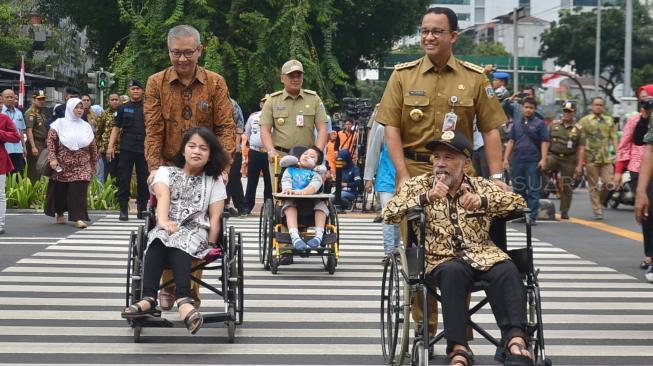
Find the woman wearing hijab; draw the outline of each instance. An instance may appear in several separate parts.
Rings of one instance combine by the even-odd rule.
[[[89,123],[80,118],[84,111],[80,98],[71,98],[66,103],[65,118],[60,118],[53,122],[47,137],[48,157],[53,172],[49,181],[45,207],[45,214],[56,218],[57,224],[65,224],[64,212],[68,211],[68,221],[75,221],[75,226],[79,228],[86,228],[87,224],[83,221],[89,221],[87,209],[87,192],[89,183],[96,168],[98,157],[93,130]]]

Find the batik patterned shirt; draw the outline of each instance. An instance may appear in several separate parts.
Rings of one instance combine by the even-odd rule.
[[[498,186],[489,180],[483,178],[465,176],[463,182],[471,192],[481,196],[481,208],[470,212],[459,205],[459,201],[463,194],[461,189],[454,197],[448,196],[423,206],[424,213],[426,217],[425,250],[425,266],[428,274],[442,263],[457,258],[461,258],[476,270],[487,271],[497,263],[511,258],[491,241],[489,233],[492,218],[503,217],[514,211],[526,207],[526,202],[521,196],[512,192],[505,192]],[[414,208],[420,206],[420,195],[429,191],[433,185],[434,177],[432,172],[409,179],[387,204],[383,211],[384,221],[389,224],[398,224]],[[418,233],[418,223],[414,222],[413,229]]]

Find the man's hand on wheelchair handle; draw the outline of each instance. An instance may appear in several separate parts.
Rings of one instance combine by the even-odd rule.
[[[151,185],[156,174],[157,170],[158,169],[155,169],[151,171],[147,179],[147,182],[148,186]]]

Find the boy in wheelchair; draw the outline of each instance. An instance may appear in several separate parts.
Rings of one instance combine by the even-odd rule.
[[[174,275],[175,291],[179,313],[189,332],[194,334],[202,327],[203,317],[195,307],[190,292],[191,262],[193,258],[203,259],[217,255],[215,247],[221,228],[221,217],[226,197],[226,190],[221,175],[229,159],[228,155],[219,143],[213,132],[203,127],[197,127],[189,130],[184,134],[180,150],[175,158],[175,166],[159,167],[150,188],[156,196],[157,201],[156,214],[156,225],[147,235],[147,246],[144,259],[142,299],[123,310],[121,316],[126,319],[153,316],[160,316],[161,312],[157,309],[156,295],[159,288],[159,280],[165,266],[171,267]]]
[[[442,306],[444,333],[447,340],[447,353],[453,366],[470,366],[474,359],[468,344],[467,331],[467,298],[475,281],[481,280],[487,283],[486,291],[496,320],[502,334],[506,352],[505,365],[532,365],[533,361],[528,349],[525,288],[517,268],[507,255],[490,240],[489,231],[492,218],[504,216],[508,213],[526,207],[526,202],[521,196],[511,192],[505,192],[498,186],[486,179],[466,176],[463,171],[472,163],[470,159],[472,148],[463,134],[459,132],[447,131],[437,140],[429,142],[426,147],[433,152],[433,172],[410,179],[387,204],[383,211],[385,223],[398,224],[414,207],[421,206],[426,217],[425,239],[425,274],[429,285],[439,287]]]
[[[281,167],[286,168],[281,179],[282,194],[291,195],[311,195],[319,192],[323,184],[324,174],[327,170],[322,164],[323,156],[321,151],[315,147],[307,148],[300,156],[298,160],[294,155],[286,155],[280,162]],[[282,199],[283,204],[282,210],[293,245],[296,250],[303,251],[318,248],[321,244],[329,211],[327,206],[321,199],[313,203],[313,207],[315,218],[315,236],[306,242],[299,236],[298,219],[298,213],[297,200],[291,199]]]

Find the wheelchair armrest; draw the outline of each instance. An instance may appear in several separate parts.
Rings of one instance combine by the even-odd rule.
[[[407,222],[408,221],[410,221],[421,218],[420,217],[420,216],[424,211],[422,207],[414,207],[410,209],[406,215]]]
[[[496,218],[505,222],[509,221],[527,216],[530,214],[531,210],[528,208],[524,208],[520,209],[514,210],[504,216]]]

